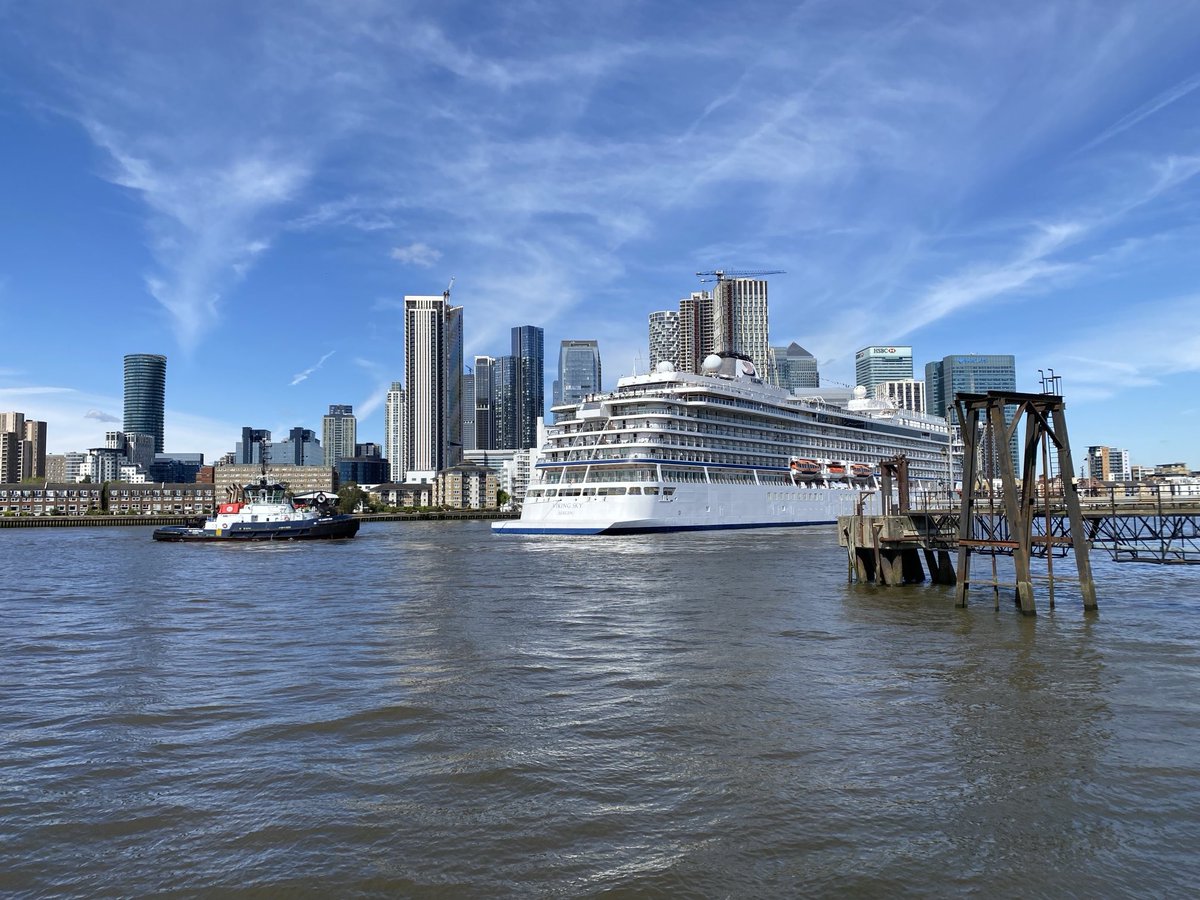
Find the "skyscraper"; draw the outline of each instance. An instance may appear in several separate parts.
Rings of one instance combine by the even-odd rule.
[[[288,438],[273,445],[270,450],[270,462],[274,464],[305,466],[324,466],[324,454],[321,444],[314,431],[297,425],[289,430]]]
[[[516,392],[516,449],[527,449],[537,445],[537,422],[544,414],[545,407],[544,388],[544,333],[542,328],[530,325],[512,327],[512,356],[515,362]]]
[[[157,354],[127,354],[124,358],[124,411],[123,432],[154,435],[155,453],[164,452],[164,425],[166,356]]]
[[[323,416],[322,441],[324,448],[324,466],[335,469],[340,459],[355,456],[356,422],[352,405],[331,404],[327,415]]]
[[[660,362],[669,361],[678,369],[683,369],[681,350],[681,317],[678,311],[667,310],[649,313],[649,352],[650,370],[654,371]]]
[[[476,412],[475,389],[475,376],[473,369],[462,376],[463,387],[462,416],[462,444],[463,452],[476,449],[475,439],[476,435],[475,416]]]
[[[559,403],[566,404],[578,403],[585,396],[601,390],[601,361],[597,340],[562,340],[560,346],[558,367]]]
[[[759,377],[766,378],[768,367],[769,330],[768,325],[768,281],[751,278],[728,278],[717,281],[713,304],[714,332],[711,351],[729,350],[747,356],[753,361]]]
[[[474,423],[475,427],[474,450],[492,450],[499,446],[496,441],[495,396],[495,361],[491,356],[481,356],[474,357],[474,400],[475,404]]]
[[[912,346],[868,346],[857,351],[855,360],[856,372],[856,384],[867,388],[869,398],[875,396],[875,386],[883,382],[890,381],[912,380],[914,376],[912,350]]]
[[[242,438],[235,446],[235,458],[239,464],[259,464],[262,460],[262,442],[271,442],[271,431],[263,429],[255,429],[247,426],[242,428]],[[269,462],[284,462],[275,458],[268,449]]]
[[[389,479],[393,482],[403,482],[405,478],[404,461],[404,419],[405,393],[401,382],[392,382],[385,401],[385,431],[384,444],[389,466]]]
[[[679,359],[675,362],[678,370],[699,374],[705,357],[712,352],[715,346],[714,319],[714,299],[712,291],[692,292],[689,297],[679,300]]]
[[[47,422],[27,419],[22,412],[0,412],[0,483],[16,483],[27,478],[46,478],[46,448]]]
[[[517,423],[518,415],[517,363],[513,356],[504,356],[494,359],[493,382],[495,441],[495,449],[517,449],[518,437]]]
[[[793,392],[820,387],[818,364],[816,358],[793,340],[787,347],[772,347],[769,355],[768,378],[771,383]]]
[[[25,419],[23,412],[10,412],[0,413],[0,484],[18,484],[24,477],[22,464],[26,455],[23,451]]]
[[[462,430],[463,308],[450,305],[448,289],[442,296],[405,296],[405,381],[406,385],[404,470],[407,478],[432,482],[438,471],[460,463],[462,458]]]
[[[925,368],[926,400],[929,412],[934,415],[945,416],[954,428],[959,426],[953,398],[959,393],[985,393],[992,390],[1016,391],[1015,360],[1014,355],[989,355],[965,354],[944,357],[941,361],[927,363]],[[1019,472],[1020,458],[1018,448],[1018,436],[1015,429],[1008,448],[1015,467]],[[984,447],[985,456],[981,463],[984,472],[997,472],[995,460],[989,447]],[[1005,406],[1005,420],[1010,426],[1016,413],[1016,407]]]
[[[28,469],[28,477],[41,478],[46,477],[47,435],[47,422],[27,419],[24,424],[24,439],[23,450],[27,455],[28,462],[23,462],[23,469]]]
[[[985,393],[991,390],[1003,390],[1014,391],[1016,387],[1014,355],[989,355],[965,354],[944,357],[941,361],[927,363],[925,369],[926,395],[929,413],[943,417],[953,412],[954,395],[961,392],[972,393]]]

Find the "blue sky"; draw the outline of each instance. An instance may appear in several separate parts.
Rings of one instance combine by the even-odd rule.
[[[52,452],[96,446],[121,417],[122,354],[152,351],[168,355],[167,449],[218,453],[231,449],[242,428],[318,427],[329,403],[354,404],[362,440],[382,440],[384,390],[403,375],[401,303],[404,294],[439,294],[454,275],[454,301],[465,306],[466,354],[507,352],[509,327],[529,323],[545,327],[549,382],[560,339],[599,339],[608,385],[646,358],[646,316],[696,289],[699,269],[785,269],[771,280],[771,342],[798,341],[817,356],[830,382],[853,382],[853,352],[866,344],[911,343],[917,366],[953,353],[1015,353],[1019,388],[1036,391],[1039,367],[1062,375],[1073,444],[1127,447],[1134,463],[1200,462],[1200,5],[1165,3],[687,2],[20,3],[0,0],[0,407],[47,420]]]

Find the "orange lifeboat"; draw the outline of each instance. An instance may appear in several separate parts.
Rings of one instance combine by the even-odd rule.
[[[793,458],[790,462],[790,470],[793,477],[804,478],[815,478],[819,476],[821,471],[820,465],[815,459],[799,458]]]
[[[846,472],[846,467],[844,463],[839,461],[832,461],[827,464],[827,470],[831,477],[843,477]]]
[[[850,472],[852,477],[858,479],[865,479],[870,478],[873,473],[871,465],[860,463],[854,463],[850,465]]]

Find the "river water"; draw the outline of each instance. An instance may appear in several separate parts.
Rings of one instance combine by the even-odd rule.
[[[1162,896],[1192,893],[1200,876],[1200,569],[1111,563],[1094,554],[1100,615],[1084,615],[1077,593],[1060,587],[1057,607],[1029,620],[977,588],[967,610],[954,609],[952,588],[850,586],[832,528],[594,538],[493,537],[485,523],[366,523],[356,540],[315,545],[155,545],[147,528],[0,530],[0,647],[0,896],[585,896],[756,897],[810,895]]]

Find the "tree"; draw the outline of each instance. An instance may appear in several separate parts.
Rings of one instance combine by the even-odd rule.
[[[509,502],[510,496],[505,490],[497,490],[497,507],[504,508]]]
[[[365,492],[361,489],[357,483],[350,482],[341,487],[338,494],[338,511],[342,513],[353,513],[357,508],[366,498]]]

